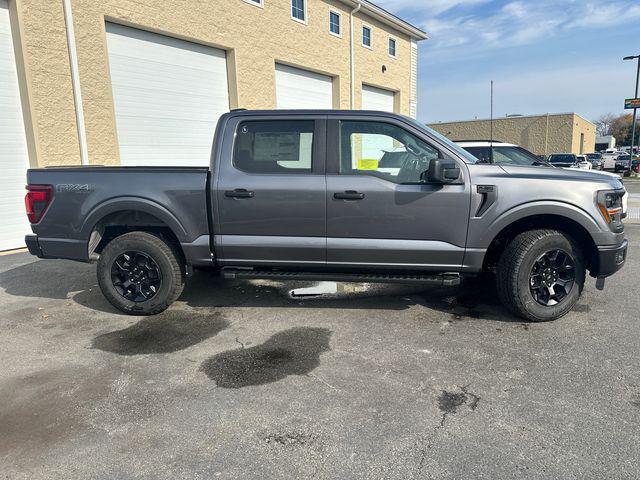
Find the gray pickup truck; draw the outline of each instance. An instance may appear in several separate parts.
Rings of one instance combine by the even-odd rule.
[[[415,283],[455,286],[466,277],[488,272],[495,275],[499,297],[512,312],[532,321],[554,320],[568,312],[580,297],[588,270],[598,287],[624,264],[627,246],[622,220],[625,190],[619,179],[599,173],[534,166],[483,163],[442,136],[411,119],[388,113],[364,111],[233,111],[221,117],[214,136],[210,167],[81,167],[34,169],[28,171],[27,211],[34,234],[25,238],[30,252],[41,258],[62,258],[97,263],[98,282],[106,299],[123,312],[139,315],[160,313],[177,299],[194,267],[214,267],[224,278],[251,278]],[[385,156],[394,162],[380,161]]]

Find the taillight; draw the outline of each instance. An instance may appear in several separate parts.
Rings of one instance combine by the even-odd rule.
[[[39,222],[42,218],[53,197],[53,189],[52,185],[44,185],[30,184],[25,187],[28,191],[25,197],[26,212],[30,223],[34,224]]]

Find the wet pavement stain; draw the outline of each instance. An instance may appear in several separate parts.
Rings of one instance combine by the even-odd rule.
[[[247,348],[236,349],[218,354],[206,360],[200,368],[218,387],[235,389],[250,386],[266,384],[281,380],[290,375],[306,375],[319,366],[321,354],[330,350],[329,342],[332,333],[329,329],[320,328],[298,327],[275,334],[262,344]]]
[[[206,314],[178,312],[174,311],[147,318],[127,328],[97,336],[92,343],[93,348],[121,355],[134,355],[170,353],[188,348],[216,335],[229,326],[229,324],[220,313]]]
[[[462,405],[467,405],[470,410],[475,411],[481,399],[479,396],[469,391],[468,386],[460,387],[460,392],[454,392],[446,390],[442,390],[442,392],[438,398],[438,406],[442,414],[440,425],[442,427],[445,423],[447,415],[451,414],[455,414]]]
[[[262,439],[268,444],[273,444],[285,447],[293,447],[304,446],[315,442],[316,439],[314,435],[300,432],[285,432],[283,433],[275,433],[267,435]]]

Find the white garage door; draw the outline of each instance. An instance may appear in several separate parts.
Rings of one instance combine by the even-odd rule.
[[[387,90],[369,86],[363,85],[362,90],[362,110],[372,110],[394,112],[394,92]]]
[[[0,0],[0,251],[16,248],[24,247],[24,235],[31,232],[26,216],[24,203],[26,176],[26,170],[28,166],[28,158],[15,61],[11,35],[7,0]]]
[[[370,86],[363,85],[362,90],[362,110],[369,110],[394,112],[394,92]],[[379,159],[382,152],[395,150],[394,142],[390,137],[383,135],[370,135],[363,147],[363,158]]]
[[[110,70],[113,92],[115,114],[121,161],[122,165],[208,165],[215,126],[219,117],[229,109],[226,58],[225,51],[133,28],[107,23],[106,27]]]
[[[276,94],[277,108],[282,109],[329,109],[333,108],[333,96],[332,77],[280,64],[276,64]]]

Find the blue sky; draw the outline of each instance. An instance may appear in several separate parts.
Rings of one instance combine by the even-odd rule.
[[[431,39],[419,43],[418,118],[426,122],[446,121],[489,117],[490,80],[494,79],[494,112],[496,116],[574,111],[592,121],[603,113],[623,111],[623,98],[633,96],[636,63],[622,60],[625,55],[640,54],[640,1],[614,0],[589,1],[584,0],[373,0],[379,5],[426,31]]]

